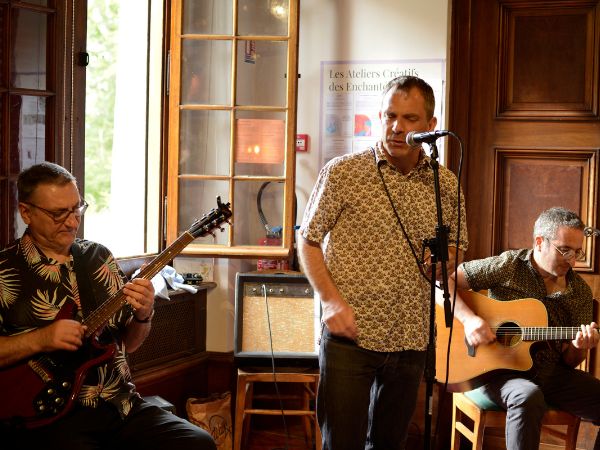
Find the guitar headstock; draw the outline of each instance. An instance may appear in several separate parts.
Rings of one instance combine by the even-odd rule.
[[[219,195],[217,198],[217,208],[214,209],[200,219],[195,221],[187,231],[195,238],[201,237],[211,233],[214,229],[219,228],[221,232],[224,229],[219,226],[225,222],[229,223],[228,219],[233,215],[230,208],[230,203],[222,203]]]

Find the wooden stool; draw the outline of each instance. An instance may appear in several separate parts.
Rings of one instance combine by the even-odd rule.
[[[263,409],[253,408],[253,382],[273,383],[275,379],[277,383],[301,383],[303,386],[301,399],[302,403],[301,409],[283,409],[284,416],[302,416],[304,425],[307,442],[311,442],[313,438],[312,425],[311,420],[314,424],[314,440],[316,449],[321,450],[321,433],[317,422],[315,410],[310,408],[310,401],[315,399],[319,377],[318,370],[314,369],[308,369],[304,370],[291,368],[277,369],[275,375],[271,372],[257,371],[265,368],[255,371],[238,369],[237,390],[234,431],[234,450],[241,450],[243,438],[247,439],[249,431],[250,415],[254,414],[275,416],[283,414],[281,409]]]
[[[453,393],[453,409],[451,449],[456,450],[460,449],[460,436],[462,435],[471,442],[473,450],[482,450],[485,428],[504,428],[506,420],[506,411],[501,408],[482,394],[480,388],[464,393]],[[555,409],[549,409],[543,417],[542,428],[551,435],[563,440],[565,450],[575,450],[580,422],[580,418],[567,412]],[[567,426],[564,432],[547,426],[562,425]],[[473,423],[472,429],[462,420],[467,416]]]

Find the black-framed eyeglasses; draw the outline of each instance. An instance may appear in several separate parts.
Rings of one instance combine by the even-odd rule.
[[[573,259],[573,258],[577,261],[585,261],[586,253],[581,249],[574,250],[570,248],[564,251],[559,248],[548,239],[548,241],[555,249],[559,254],[567,260]]]
[[[27,205],[34,207],[40,210],[50,217],[57,224],[61,224],[65,222],[72,213],[75,217],[80,218],[85,212],[89,205],[86,201],[82,199],[79,205],[75,207],[70,209],[50,210],[46,209],[32,203],[26,202],[21,202]]]

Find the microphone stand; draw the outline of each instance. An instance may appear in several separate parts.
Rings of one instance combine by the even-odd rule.
[[[441,262],[444,303],[445,323],[448,328],[452,323],[452,315],[449,292],[447,286],[448,277],[446,263],[448,259],[448,241],[449,227],[443,224],[443,219],[439,180],[439,164],[437,160],[439,156],[436,144],[430,142],[431,152],[431,159],[430,163],[434,176],[434,187],[437,217],[436,234],[435,238],[423,239],[423,251],[428,247],[431,255],[431,274],[429,336],[424,374],[426,385],[425,420],[424,449],[429,450],[431,446],[431,432],[433,401],[433,386],[435,382],[435,318],[436,276],[437,262]]]

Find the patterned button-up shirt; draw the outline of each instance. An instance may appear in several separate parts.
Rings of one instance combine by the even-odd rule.
[[[83,311],[92,310],[121,288],[125,278],[110,251],[101,245],[81,239],[76,240],[87,266],[93,299],[81,299],[72,258],[64,264],[47,257],[35,245],[27,231],[23,236],[0,252],[0,335],[7,336],[25,333],[51,324],[62,307],[70,302],[77,304],[75,320],[82,321]],[[103,341],[115,342],[117,347],[115,357],[107,363],[88,369],[78,400],[81,404],[91,407],[97,406],[100,399],[114,403],[122,415],[127,415],[131,407],[131,399],[135,394],[128,365],[125,358],[125,349],[123,343],[115,336],[120,336],[132,312],[130,308],[126,307],[112,317],[101,336]]]
[[[382,351],[425,350],[428,341],[430,298],[430,286],[419,270],[415,256],[403,234],[379,174],[380,170],[394,206],[403,224],[415,253],[420,258],[422,239],[435,237],[435,227],[437,223],[433,173],[429,165],[430,160],[422,151],[418,165],[405,176],[388,162],[379,143],[376,149],[370,149],[333,159],[322,169],[306,209],[300,232],[305,239],[322,244],[326,264],[341,294],[353,309],[358,330],[358,345],[369,350]],[[440,165],[439,172],[444,224],[450,227],[449,241],[451,246],[456,240],[458,217],[457,179],[452,172]],[[464,203],[461,196],[461,219],[460,248],[467,249],[467,236]]]
[[[498,256],[466,262],[462,265],[466,279],[470,288],[476,291],[487,289],[489,297],[498,300],[515,300],[525,298],[533,298],[541,300],[547,309],[548,317],[548,327],[577,327],[582,324],[588,324],[592,322],[593,312],[593,299],[591,289],[579,275],[571,269],[566,274],[567,287],[564,291],[548,294],[543,279],[532,264],[533,250],[529,249],[507,251]],[[551,341],[546,345],[538,345],[533,347],[534,357],[534,365],[548,367],[557,363],[561,358],[561,345],[559,341]]]

